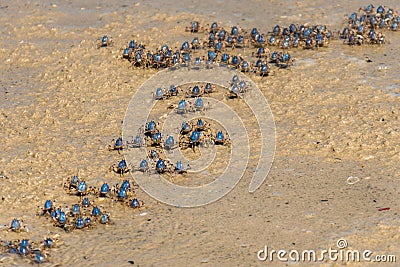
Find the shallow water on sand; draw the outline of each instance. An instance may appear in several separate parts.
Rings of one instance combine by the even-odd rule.
[[[341,29],[347,15],[368,3],[361,1],[337,1],[333,4],[325,1],[249,1],[245,3],[221,1],[188,1],[184,3],[115,1],[87,1],[83,3],[59,1],[43,2],[6,1],[0,4],[0,88],[0,119],[1,131],[0,170],[7,178],[0,178],[0,225],[7,225],[13,217],[23,219],[30,232],[17,234],[0,229],[0,240],[28,238],[37,240],[57,233],[63,243],[50,252],[51,256],[45,266],[256,266],[266,264],[257,261],[257,252],[266,245],[275,249],[315,249],[333,247],[340,236],[346,238],[351,247],[389,253],[399,252],[398,219],[399,207],[398,194],[400,140],[398,59],[400,52],[400,32],[386,32],[389,43],[381,47],[347,47],[336,39],[326,48],[310,51],[291,49],[290,53],[296,60],[289,70],[277,70],[269,77],[250,76],[267,98],[275,119],[277,137],[275,159],[270,173],[263,185],[253,195],[247,192],[252,173],[248,169],[235,189],[219,201],[200,208],[182,209],[161,204],[137,188],[137,196],[146,203],[146,208],[140,211],[114,204],[110,208],[106,202],[99,203],[109,209],[113,224],[88,230],[67,233],[34,214],[46,199],[55,199],[59,205],[75,203],[77,198],[66,194],[62,187],[63,181],[77,173],[89,183],[99,186],[104,181],[114,184],[123,180],[108,168],[123,157],[106,149],[111,140],[121,135],[124,114],[133,93],[157,71],[132,69],[119,55],[131,39],[140,40],[153,49],[165,43],[173,47],[194,37],[183,30],[193,19],[205,24],[217,21],[227,28],[235,24],[246,29],[256,27],[262,32],[267,32],[276,24],[287,25],[291,23],[325,24],[335,32]],[[0,266],[30,266],[30,262],[14,255],[0,254]],[[113,37],[114,46],[96,50],[96,40],[105,34]],[[348,176],[357,176],[361,180],[352,186],[346,183]],[[400,11],[396,0],[381,3]],[[384,207],[390,207],[390,211],[377,211]],[[249,51],[242,51],[243,55],[249,58]]]

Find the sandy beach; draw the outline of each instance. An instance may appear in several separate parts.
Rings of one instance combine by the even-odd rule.
[[[336,34],[344,27],[346,18],[368,2],[283,1],[250,1],[246,4],[226,1],[190,1],[183,3],[166,3],[162,1],[84,1],[44,1],[40,2],[4,1],[0,5],[0,136],[1,140],[0,159],[0,240],[30,239],[35,240],[57,235],[61,243],[49,251],[49,257],[41,266],[373,266],[398,266],[400,259],[399,193],[400,127],[399,115],[400,79],[398,73],[398,58],[400,54],[400,32],[385,31],[387,43],[383,45],[347,46],[337,37],[326,47],[310,50],[298,48],[288,50],[295,60],[291,68],[274,70],[274,75],[264,77],[248,74],[268,101],[276,127],[276,149],[271,169],[265,181],[253,194],[248,189],[255,166],[250,166],[234,189],[218,201],[196,208],[178,208],[161,203],[135,187],[136,195],[146,204],[143,209],[137,210],[105,200],[97,203],[110,213],[111,224],[67,233],[47,219],[36,216],[47,199],[55,200],[58,206],[66,206],[76,202],[78,198],[64,192],[63,183],[75,174],[97,187],[104,182],[115,184],[124,180],[117,174],[109,171],[110,166],[120,161],[123,156],[106,148],[111,142],[122,134],[122,124],[128,104],[140,86],[159,71],[154,69],[138,69],[122,58],[122,51],[132,39],[142,42],[150,49],[156,49],[165,43],[172,47],[179,47],[185,39],[190,42],[195,35],[184,30],[194,19],[204,26],[216,21],[228,29],[235,24],[247,30],[256,27],[263,32],[268,32],[277,24],[283,25],[296,24],[325,25]],[[266,246],[270,249],[291,251],[336,249],[339,238],[347,241],[347,249],[370,250],[375,255],[397,255],[397,263],[349,262],[328,259],[318,262],[260,261],[256,254]],[[32,266],[30,259],[0,252],[0,266]],[[7,231],[12,218],[20,218],[29,231],[18,233]],[[112,37],[114,45],[98,49],[96,41],[104,35]],[[381,4],[400,11],[399,2],[387,1]],[[256,150],[260,142],[251,137],[250,145]],[[252,49],[240,52],[250,58]]]

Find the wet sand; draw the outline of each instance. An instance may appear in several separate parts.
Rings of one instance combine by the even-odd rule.
[[[344,46],[340,40],[333,41],[329,47],[311,51],[298,49],[289,50],[296,60],[290,70],[276,70],[275,75],[267,77],[251,77],[267,98],[274,116],[277,134],[275,158],[267,179],[257,191],[251,194],[247,191],[251,176],[249,171],[229,194],[217,202],[200,208],[182,209],[159,203],[138,189],[136,195],[146,203],[146,210],[140,211],[117,205],[109,210],[113,224],[88,230],[67,233],[35,215],[46,199],[54,199],[60,204],[76,202],[76,197],[67,195],[62,187],[64,181],[79,171],[79,176],[97,187],[105,181],[114,184],[122,179],[108,168],[122,157],[105,149],[112,139],[120,136],[126,107],[137,89],[157,71],[132,69],[129,63],[121,59],[122,50],[131,39],[139,40],[154,49],[166,42],[173,47],[194,37],[183,30],[194,19],[206,24],[216,20],[227,28],[236,25],[246,28],[256,27],[266,33],[276,24],[304,23],[323,24],[336,31],[342,29],[345,16],[369,3],[338,1],[332,6],[322,1],[310,2],[274,1],[267,3],[252,1],[248,4],[217,2],[217,8],[211,8],[208,1],[193,2],[182,5],[153,2],[108,1],[99,5],[90,0],[84,3],[6,1],[0,5],[0,74],[0,114],[1,133],[0,172],[9,178],[0,178],[0,225],[8,225],[12,218],[21,218],[29,230],[28,234],[0,231],[0,240],[24,238],[37,239],[58,233],[63,244],[51,251],[49,261],[42,266],[133,266],[164,266],[245,266],[288,265],[293,263],[259,262],[256,253],[266,246],[275,249],[298,250],[335,248],[337,239],[345,238],[351,248],[361,250],[368,249],[378,254],[395,254],[400,261],[399,210],[399,177],[400,141],[398,56],[400,52],[400,36],[398,32],[386,33],[390,43],[380,47],[365,46],[355,47]],[[30,266],[29,261],[14,256],[0,254],[0,266]],[[106,34],[113,37],[113,47],[97,49],[96,40]],[[347,183],[348,176],[356,176],[360,181],[351,185]],[[400,11],[396,1],[388,1],[383,3]],[[328,261],[315,266],[335,266],[341,264]],[[365,266],[362,262],[348,266]],[[390,210],[378,211],[387,206]],[[302,262],[298,266],[310,265]]]

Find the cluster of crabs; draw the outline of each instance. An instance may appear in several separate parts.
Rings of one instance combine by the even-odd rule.
[[[371,3],[367,6],[359,9],[359,12],[353,12],[349,17],[347,21],[347,26],[342,31],[339,38],[345,39],[344,43],[351,45],[361,45],[365,43],[370,44],[376,44],[383,45],[386,41],[385,36],[382,31],[386,30],[397,31],[400,20],[400,16],[391,8],[380,5],[376,8]]]
[[[128,180],[124,180],[121,185],[117,184],[111,187],[106,183],[103,183],[99,188],[87,185],[86,181],[78,179],[78,176],[74,176],[64,183],[64,188],[69,194],[79,196],[79,202],[74,204],[70,207],[67,206],[63,207],[55,207],[53,200],[46,200],[43,207],[40,216],[49,216],[52,220],[54,225],[63,229],[68,232],[76,229],[93,228],[97,223],[104,224],[110,224],[110,215],[106,212],[102,206],[96,205],[96,201],[101,199],[102,204],[108,199],[111,201],[116,201],[133,208],[139,208],[143,206],[143,202],[138,200],[137,198],[133,198],[134,194],[133,188]]]
[[[34,241],[27,239],[19,239],[8,241],[4,241],[0,240],[0,253],[16,254],[28,259],[32,262],[39,264],[43,263],[48,259],[49,255],[49,250],[59,243],[57,236],[52,237],[47,237],[42,240],[38,241]],[[21,220],[14,218],[11,222],[9,227],[5,230],[19,233],[22,232],[28,232],[26,227]]]
[[[181,125],[180,132],[179,142],[176,144],[174,137],[170,135],[164,138],[162,133],[158,128],[159,123],[152,120],[146,123],[143,139],[139,134],[131,141],[122,141],[122,138],[118,138],[114,145],[110,145],[110,149],[114,149],[118,150],[139,147],[135,145],[133,147],[131,143],[137,143],[139,139],[141,144],[149,149],[147,158],[142,160],[138,165],[138,167],[128,165],[124,159],[111,166],[111,170],[122,175],[125,173],[135,171],[146,172],[150,172],[153,170],[157,173],[174,173],[179,174],[186,173],[190,165],[185,166],[181,161],[178,161],[174,164],[170,163],[163,155],[163,151],[170,152],[174,149],[179,148],[184,150],[191,147],[195,153],[195,147],[211,145],[229,145],[230,143],[229,137],[223,131],[219,130],[214,133],[209,124],[205,119],[199,118],[194,121],[183,121]]]
[[[320,47],[324,47],[328,45],[330,40],[333,36],[332,32],[324,25],[313,25],[309,26],[303,25],[297,25],[292,23],[287,27],[282,27],[279,25],[274,26],[271,32],[268,33],[268,35],[260,34],[256,28],[253,28],[250,34],[252,43],[256,47],[265,47],[265,45],[279,47],[283,49],[293,48],[297,48],[312,49]]]
[[[56,205],[56,201],[47,199],[39,210],[36,215],[40,217],[44,217],[50,220],[52,225],[60,228],[68,232],[78,229],[88,229],[93,228],[97,225],[113,224],[110,220],[110,214],[104,209],[105,204],[119,203],[122,205],[135,209],[142,209],[144,205],[143,201],[137,199],[132,185],[129,180],[125,180],[120,184],[116,184],[110,187],[107,183],[103,183],[100,187],[90,186],[84,180],[80,179],[76,175],[64,182],[63,187],[68,194],[78,197],[79,201],[71,205]],[[9,241],[0,240],[0,253],[6,253],[15,254],[39,264],[49,261],[49,250],[60,243],[57,238],[52,238],[48,237],[39,242],[26,239],[21,239]],[[19,233],[28,231],[22,220],[14,218],[5,230]],[[103,205],[96,205],[98,201]]]
[[[190,169],[190,165],[182,163],[182,161],[178,161],[174,164],[169,161],[165,156],[165,152],[169,153],[178,147],[183,150],[190,148],[195,152],[195,149],[200,146],[217,145],[230,145],[230,140],[227,134],[220,130],[214,133],[208,122],[205,119],[199,118],[194,121],[183,121],[180,129],[179,142],[176,144],[174,137],[170,135],[164,138],[162,133],[159,129],[159,124],[153,120],[147,122],[144,128],[144,139],[139,134],[132,140],[123,141],[121,137],[116,140],[114,144],[108,147],[112,150],[120,150],[124,149],[144,147],[148,150],[146,159],[142,159],[137,166],[130,165],[123,159],[117,163],[111,166],[111,170],[121,175],[128,172],[139,171],[145,173],[172,174],[172,175],[185,173]]]
[[[267,35],[262,34],[255,28],[248,32],[236,26],[232,26],[230,30],[226,30],[215,22],[209,27],[205,28],[201,27],[199,22],[195,21],[185,29],[195,35],[203,34],[205,37],[194,36],[191,42],[187,41],[183,42],[180,48],[171,48],[165,44],[154,51],[147,50],[145,45],[134,40],[130,41],[127,48],[123,49],[122,57],[130,61],[134,67],[151,68],[166,68],[181,64],[190,65],[197,65],[217,63],[225,65],[239,70],[243,72],[254,73],[264,76],[268,75],[271,65],[281,68],[286,68],[292,64],[294,60],[286,50],[290,48],[301,47],[310,49],[327,45],[332,35],[330,31],[326,29],[326,26],[308,26],[291,24],[288,28],[276,25],[267,39]],[[255,49],[249,54],[258,59],[248,60],[241,54],[235,52],[239,50],[244,53],[246,49]],[[98,46],[103,47],[111,44],[109,37],[104,36]],[[270,51],[267,46],[282,49],[282,51]]]
[[[228,133],[214,126],[206,119],[202,117],[206,109],[211,108],[211,106],[203,100],[202,96],[207,95],[207,96],[219,93],[216,87],[210,83],[189,85],[185,88],[171,85],[167,88],[157,87],[152,95],[153,99],[161,102],[168,100],[167,108],[173,110],[184,118],[187,113],[198,113],[201,115],[195,119],[189,120],[183,119],[177,129],[179,133],[179,140],[176,140],[173,135],[164,135],[161,129],[161,123],[154,120],[147,121],[144,126],[139,129],[138,134],[134,137],[129,137],[124,140],[120,137],[113,140],[107,149],[121,151],[125,149],[146,149],[147,158],[143,159],[135,165],[129,164],[123,159],[111,166],[110,170],[121,175],[121,176],[128,172],[139,171],[145,173],[171,174],[173,175],[186,173],[190,168],[189,164],[185,164],[178,160],[175,164],[167,160],[166,153],[173,153],[174,149],[179,149],[183,151],[191,148],[195,154],[198,147],[223,146],[229,147],[231,143]],[[248,90],[245,81],[240,81],[237,75],[234,75],[229,84],[229,88],[224,95],[228,99],[238,98]],[[170,104],[171,101],[177,104]]]
[[[130,61],[134,67],[151,68],[165,68],[174,66],[178,64],[195,65],[217,63],[226,65],[244,72],[255,73],[264,76],[268,75],[272,64],[280,68],[285,68],[293,64],[293,59],[287,50],[293,48],[316,49],[320,47],[326,47],[334,37],[333,33],[324,25],[291,24],[287,26],[276,25],[270,32],[262,33],[256,28],[245,30],[235,26],[225,29],[216,22],[203,27],[199,21],[194,21],[184,29],[194,35],[192,41],[184,41],[180,47],[172,49],[168,45],[164,44],[154,51],[148,50],[143,43],[131,40],[127,47],[123,49],[122,57]],[[348,25],[338,34],[340,38],[345,39],[344,43],[351,45],[360,45],[364,43],[373,44],[382,44],[386,43],[385,36],[381,31],[386,29],[397,31],[400,18],[392,8],[381,6],[375,7],[371,4],[359,9],[360,13],[353,12],[348,19]],[[112,44],[112,38],[105,35],[98,41],[98,47],[104,47]],[[256,49],[249,54],[259,59],[250,61],[237,51],[245,53],[245,49]],[[269,51],[271,47],[281,49],[281,51]]]

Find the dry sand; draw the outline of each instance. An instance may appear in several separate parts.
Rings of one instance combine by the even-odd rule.
[[[0,116],[1,132],[0,171],[9,178],[0,180],[0,224],[7,225],[14,217],[22,219],[29,229],[29,233],[0,232],[0,240],[22,238],[38,239],[58,233],[63,244],[53,250],[46,266],[133,266],[127,261],[134,261],[134,266],[263,266],[293,264],[257,261],[257,252],[266,245],[272,249],[317,249],[335,248],[337,239],[345,238],[351,248],[361,250],[368,249],[378,254],[395,254],[400,262],[399,208],[400,144],[398,57],[400,53],[400,36],[398,32],[387,34],[390,43],[381,47],[347,47],[336,41],[326,48],[315,51],[290,50],[296,61],[290,70],[278,70],[274,76],[264,78],[252,77],[267,99],[274,115],[277,133],[276,154],[270,173],[263,185],[253,195],[247,192],[251,175],[248,171],[236,188],[221,200],[201,208],[181,209],[159,203],[138,189],[137,194],[146,204],[145,214],[119,205],[110,210],[113,224],[91,230],[67,233],[34,215],[46,199],[55,199],[59,203],[73,203],[77,197],[67,195],[62,188],[63,181],[76,173],[92,184],[99,185],[104,181],[115,183],[122,179],[107,169],[122,157],[105,149],[110,141],[121,134],[121,122],[130,99],[142,83],[155,74],[156,70],[135,70],[121,58],[121,52],[131,39],[139,40],[154,48],[164,43],[177,46],[193,37],[182,30],[194,19],[206,23],[219,20],[226,27],[236,24],[244,28],[257,27],[264,33],[277,24],[301,23],[326,24],[333,30],[341,30],[344,16],[368,3],[339,1],[332,5],[322,1],[288,2],[272,1],[266,4],[255,0],[247,4],[217,2],[217,8],[211,8],[208,1],[195,1],[185,4],[166,4],[161,1],[152,2],[108,1],[96,5],[93,0],[82,4],[60,1],[46,2],[3,1],[0,6],[0,87]],[[0,254],[0,266],[31,266],[24,258]],[[113,37],[114,45],[103,49],[96,49],[96,40],[105,34]],[[360,181],[350,186],[346,179],[356,175]],[[342,263],[327,261],[313,265],[336,266]],[[400,11],[397,1],[386,1],[388,5]],[[390,206],[386,212],[378,210]],[[349,266],[366,266],[362,263]]]

